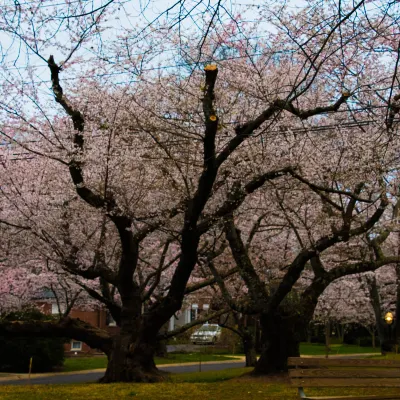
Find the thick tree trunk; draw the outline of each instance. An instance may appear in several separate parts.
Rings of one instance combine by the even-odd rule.
[[[261,355],[255,366],[254,374],[272,374],[288,370],[287,361],[288,357],[300,357],[299,349],[300,341],[297,333],[303,327],[296,327],[293,319],[283,317],[277,313],[274,315],[265,315],[261,316],[260,320],[262,331],[262,348]]]
[[[154,355],[157,345],[144,342],[140,342],[132,343],[132,335],[118,335],[114,340],[112,349],[109,355],[107,368],[104,377],[99,381],[104,383],[117,382],[158,382],[164,379],[165,374],[157,369],[154,362]]]
[[[246,332],[245,332],[242,338],[244,351],[245,355],[246,365],[246,367],[253,367],[256,365],[257,361],[257,357],[255,345],[255,335],[248,331]]]
[[[158,357],[162,357],[164,358],[168,356],[167,347],[167,341],[165,340],[161,340],[157,342],[155,351],[155,355]]]
[[[112,348],[108,355],[108,363],[105,375],[100,381],[105,383],[116,382],[157,382],[163,380],[163,374],[156,367],[154,361],[154,357],[157,345],[156,337],[160,327],[151,327],[147,325],[141,313],[141,301],[137,292],[133,291],[127,295],[121,297],[124,305],[121,311],[121,326],[119,334],[113,337]]]

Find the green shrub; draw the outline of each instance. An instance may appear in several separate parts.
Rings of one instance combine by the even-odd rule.
[[[222,331],[221,337],[218,341],[218,346],[227,348],[229,353],[235,354],[239,353],[243,353],[243,346],[241,338],[235,333],[230,330],[226,328],[225,327]]]
[[[32,372],[42,372],[55,370],[54,368],[62,365],[64,358],[64,345],[65,339],[59,338],[25,337],[16,337],[12,338],[0,336],[0,372],[17,372],[28,373],[30,359],[32,356]],[[1,320],[16,321],[48,320],[53,317],[44,314],[36,309],[27,309],[19,312],[14,312],[0,316]]]

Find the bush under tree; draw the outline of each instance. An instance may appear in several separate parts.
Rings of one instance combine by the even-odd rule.
[[[53,370],[57,367],[62,365],[64,360],[64,345],[65,339],[56,337],[52,338],[48,337],[46,338],[31,336],[25,336],[12,338],[0,336],[0,372],[21,372],[25,373],[29,371],[30,358],[32,357],[32,372],[44,372]],[[22,321],[26,322],[33,321],[48,321],[50,317],[35,309],[26,309],[26,310],[5,314],[0,316],[0,320],[13,321]]]

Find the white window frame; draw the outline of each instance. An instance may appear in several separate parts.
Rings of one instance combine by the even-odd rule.
[[[60,307],[60,309],[57,303],[52,303],[51,306],[51,312],[53,315],[56,314],[60,314],[60,310],[61,308],[61,313],[64,313],[65,311],[65,306],[61,304]]]
[[[191,309],[189,308],[188,307],[185,311],[185,319],[184,323],[186,324],[191,322]]]
[[[71,351],[81,351],[82,349],[82,343],[83,342],[79,341],[72,340],[71,343]],[[79,343],[80,345],[80,347],[78,348],[74,348],[73,345],[75,343]]]

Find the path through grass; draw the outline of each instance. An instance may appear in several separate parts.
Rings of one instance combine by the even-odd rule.
[[[213,361],[224,361],[233,360],[236,358],[228,354],[206,354],[197,352],[195,353],[172,353],[166,358],[155,357],[155,361],[157,365],[194,362],[199,362],[200,358],[202,362]],[[94,357],[72,357],[65,360],[63,371],[66,372],[106,368],[107,360],[105,356],[98,356]],[[354,345],[340,344],[331,345],[330,355],[343,354],[379,353],[379,349],[368,347],[362,347]],[[316,344],[302,343],[300,347],[300,351],[302,355],[324,355],[326,352],[325,346],[321,344]]]

